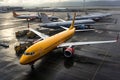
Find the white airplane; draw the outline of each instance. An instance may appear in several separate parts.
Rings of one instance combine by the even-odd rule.
[[[0,10],[0,13],[7,13],[9,11],[5,10]]]
[[[3,48],[8,48],[10,46],[6,43],[0,43],[0,46],[5,47]]]
[[[95,21],[97,21],[106,17],[112,16],[112,14],[108,13],[91,13],[91,14],[80,16],[76,16],[75,20],[80,20],[87,19],[91,19]],[[68,20],[72,20],[73,18],[68,12],[67,14],[67,18]]]
[[[41,19],[43,23],[40,23],[39,26],[42,27],[51,28],[55,29],[63,27],[62,28],[64,27],[62,26],[66,27],[69,27],[71,25],[72,21],[66,21],[62,19],[58,19],[62,22],[51,22],[48,18],[46,14],[41,13],[41,15],[42,19]],[[88,26],[83,26],[85,23],[85,25],[89,25],[95,23],[95,21],[91,19],[86,19],[84,20],[75,20],[75,25],[73,26],[78,27],[80,28],[78,29],[90,29],[91,31],[91,28],[86,27]],[[93,30],[93,29],[92,28],[92,30]]]
[[[37,19],[41,19],[41,14],[40,16],[39,11],[38,14],[34,15],[26,14],[20,14],[22,15],[15,13],[17,12],[13,11],[13,17],[20,19],[28,19],[32,20]],[[52,20],[50,21],[54,20],[58,20],[58,17],[54,16],[49,16],[49,18],[48,16],[49,20]]]

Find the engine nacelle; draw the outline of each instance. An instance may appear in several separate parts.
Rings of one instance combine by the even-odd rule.
[[[74,53],[74,48],[69,47],[65,49],[64,52],[64,56],[67,57],[72,57]]]

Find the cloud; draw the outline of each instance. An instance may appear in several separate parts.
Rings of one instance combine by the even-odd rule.
[[[84,1],[82,0],[0,0],[2,4],[2,5],[15,6],[39,6],[40,4],[47,3],[52,3],[55,2],[53,3],[58,2],[71,1],[75,2],[76,1]],[[84,0],[87,1],[119,1],[117,0]]]
[[[68,0],[0,0],[3,5],[14,6],[23,6],[27,5],[25,6],[29,5],[27,6],[33,5],[37,5],[45,3],[57,2],[62,1],[60,2],[65,1],[70,1]]]

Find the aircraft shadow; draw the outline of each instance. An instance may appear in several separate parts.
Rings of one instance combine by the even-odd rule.
[[[62,50],[57,50],[55,51],[54,51],[50,53],[44,57],[43,57],[41,62],[39,63],[37,64],[39,65],[35,65],[35,70],[30,70],[30,73],[29,71],[28,75],[25,76],[23,80],[54,80],[55,78],[56,73],[61,69],[64,68],[71,69],[69,68],[73,67],[74,62],[76,62],[80,64],[88,64],[95,65],[97,64],[93,62],[96,61],[89,58],[84,57],[77,55],[72,56],[74,57],[69,58],[65,58],[63,54],[61,53],[63,53]]]

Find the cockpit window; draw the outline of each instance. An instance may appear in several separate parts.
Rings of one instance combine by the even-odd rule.
[[[26,52],[23,54],[28,55],[33,55],[34,53],[35,52],[26,53]]]

